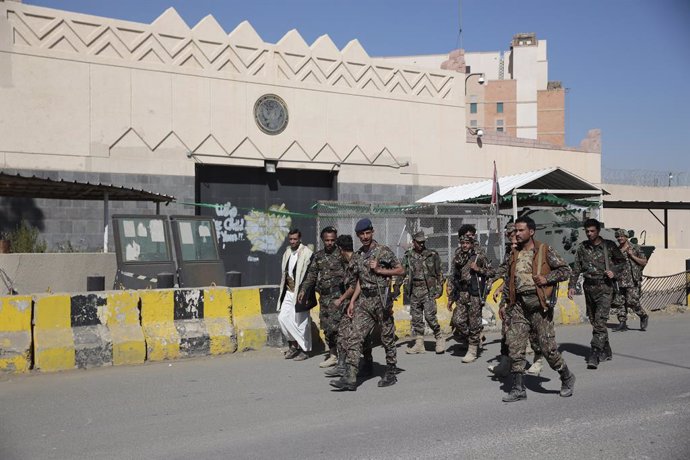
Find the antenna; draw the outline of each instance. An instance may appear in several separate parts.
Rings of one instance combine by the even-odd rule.
[[[459,48],[462,49],[463,47],[462,26],[462,0],[458,0],[459,6],[459,21],[458,38]]]

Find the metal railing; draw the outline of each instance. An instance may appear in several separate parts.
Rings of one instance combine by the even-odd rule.
[[[688,298],[688,286],[690,286],[690,271],[670,275],[664,276],[643,276],[641,288],[642,292],[641,297],[641,304],[644,309],[648,311],[653,311],[660,310],[670,305],[683,305],[687,306]]]

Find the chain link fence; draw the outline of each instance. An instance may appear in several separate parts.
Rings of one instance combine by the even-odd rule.
[[[354,232],[355,222],[365,217],[372,220],[376,241],[391,248],[398,258],[402,258],[406,250],[411,246],[412,234],[420,230],[424,231],[427,237],[426,247],[437,251],[441,258],[444,272],[448,274],[451,261],[458,244],[457,231],[462,224],[470,224],[476,227],[480,244],[496,267],[503,258],[505,248],[504,243],[503,228],[510,218],[506,216],[494,216],[488,205],[462,204],[416,204],[412,205],[370,204],[351,204],[327,201],[321,201],[316,204],[317,214],[317,234],[315,239],[318,243],[318,249],[322,248],[319,233],[325,226],[334,226],[340,234],[352,234],[356,250],[359,243]]]

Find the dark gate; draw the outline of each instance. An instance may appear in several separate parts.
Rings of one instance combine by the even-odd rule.
[[[242,273],[242,285],[278,284],[280,280],[280,266],[282,254],[287,247],[287,233],[290,228],[297,228],[301,230],[304,244],[315,245],[314,237],[317,233],[315,212],[311,207],[319,200],[337,200],[336,173],[330,172],[278,168],[275,173],[268,173],[262,168],[196,165],[196,202],[217,204],[216,208],[198,207],[200,215],[213,217],[219,242],[219,250],[227,271],[238,271]],[[275,209],[279,212],[267,212]]]

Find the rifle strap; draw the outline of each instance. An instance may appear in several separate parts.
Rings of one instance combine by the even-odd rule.
[[[541,244],[538,250],[537,255],[537,275],[541,275],[542,267],[544,259],[544,244]]]
[[[602,240],[604,254],[605,260],[605,269],[606,271],[610,271],[609,262],[608,250],[606,242],[606,240]]]

